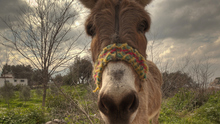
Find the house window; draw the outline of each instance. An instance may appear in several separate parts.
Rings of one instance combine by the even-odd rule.
[[[17,82],[17,80],[14,80],[14,82]]]
[[[20,80],[20,82],[24,82],[24,80]]]

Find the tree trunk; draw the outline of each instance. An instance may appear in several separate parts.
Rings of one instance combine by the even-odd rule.
[[[43,79],[43,93],[42,106],[45,107],[46,98],[47,90],[47,86],[49,79],[48,75],[48,71],[49,70],[45,69],[42,74],[44,75],[42,75]]]
[[[47,88],[47,84],[48,83],[44,82],[43,87],[43,93],[42,106],[45,107],[46,95]]]

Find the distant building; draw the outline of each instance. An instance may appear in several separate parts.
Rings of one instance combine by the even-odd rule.
[[[0,79],[0,87],[3,87],[6,81],[7,82],[12,83],[14,86],[19,85],[28,85],[28,79],[22,78],[13,78],[15,77],[11,74],[5,74],[1,76]]]
[[[220,89],[220,77],[216,77],[218,78],[215,78],[215,80],[209,84],[209,87]]]

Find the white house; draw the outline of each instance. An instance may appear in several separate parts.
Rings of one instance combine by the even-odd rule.
[[[24,85],[28,85],[28,79],[22,78],[14,78],[12,74],[6,74],[1,77],[0,78],[0,87],[3,87],[6,81],[7,82],[12,83],[14,86],[19,85],[17,84]]]
[[[209,84],[209,87],[212,88],[220,89],[220,77],[216,77],[214,81]]]

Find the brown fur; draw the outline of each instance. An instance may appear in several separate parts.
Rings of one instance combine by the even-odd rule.
[[[89,30],[94,30],[94,33],[91,45],[92,58],[94,62],[97,60],[99,54],[104,47],[110,44],[115,41],[115,8],[119,0],[80,0],[86,7],[91,9],[91,13],[87,19],[86,23],[87,31],[90,36]],[[120,43],[127,43],[134,48],[135,48],[146,58],[146,52],[147,40],[145,36],[145,32],[139,32],[138,27],[143,21],[147,22],[147,28],[145,31],[149,31],[151,21],[148,13],[144,10],[144,6],[150,3],[152,0],[121,0],[119,10],[119,21],[118,19],[119,26],[119,31],[118,35]],[[147,75],[147,79],[145,82],[141,82],[137,77],[136,80],[136,88],[138,92],[139,102],[139,106],[137,115],[132,123],[135,124],[149,124],[150,118],[154,124],[159,124],[158,120],[161,103],[161,86],[163,82],[160,72],[154,63],[147,61],[149,68],[149,72]]]
[[[139,5],[145,6],[151,2],[153,0],[135,0],[139,3],[141,4]]]
[[[111,38],[114,36],[115,32],[114,26],[115,24],[114,19],[115,21],[115,12],[114,8],[117,3],[117,0],[99,0],[101,1],[97,1],[96,5],[92,10],[86,22],[86,25],[91,24],[95,27],[96,31],[96,35],[93,38],[93,40],[91,44],[91,48],[93,60],[94,61],[97,59],[98,55],[104,47],[110,44],[113,39]],[[144,34],[137,31],[137,26],[142,20],[146,20],[150,26],[151,21],[149,15],[144,9],[144,8],[137,3],[132,1],[123,0],[121,4],[120,18],[119,23],[120,24],[119,31],[120,42],[123,43],[127,42],[129,45],[139,50],[140,53],[144,56],[146,56],[146,50],[147,42],[146,38]]]
[[[158,120],[159,116],[160,109],[162,100],[161,91],[161,87],[163,83],[162,75],[156,65],[152,62],[147,60],[147,64],[149,68],[149,72],[147,74],[147,79],[145,82],[141,82],[138,77],[138,75],[136,75],[136,79],[135,84],[136,82],[136,88],[138,92],[138,96],[140,101],[139,108],[137,116],[133,122],[132,124],[149,124],[149,120],[153,119],[152,120],[152,123],[155,124],[159,124]],[[132,66],[131,69],[133,69]]]
[[[79,0],[83,3],[81,4],[84,4],[84,6],[90,9],[92,9],[95,5],[97,1],[98,0]]]

